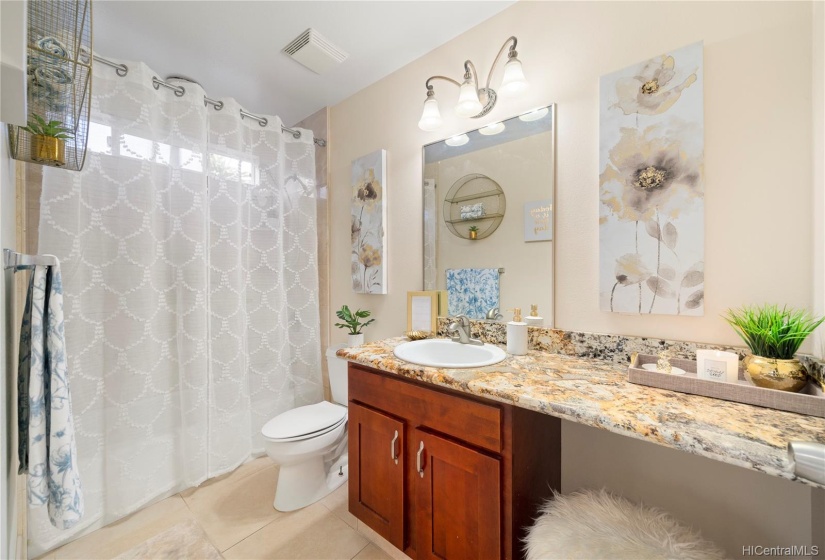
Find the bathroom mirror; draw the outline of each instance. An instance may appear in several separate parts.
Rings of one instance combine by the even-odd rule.
[[[519,306],[524,316],[529,315],[531,305],[537,305],[545,326],[553,326],[555,189],[554,109],[551,105],[431,144],[423,146],[424,232],[424,290],[448,290],[449,315],[463,313],[475,319],[485,319],[490,307],[499,307],[504,320],[511,320],[513,314],[505,311]]]

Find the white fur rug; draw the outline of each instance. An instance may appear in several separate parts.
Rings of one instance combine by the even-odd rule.
[[[702,539],[699,533],[681,525],[665,511],[635,504],[623,498],[612,495],[603,489],[598,491],[586,490],[567,496],[556,494],[555,498],[546,502],[541,511],[541,515],[529,530],[525,548],[528,560],[725,560],[725,554],[713,544]]]

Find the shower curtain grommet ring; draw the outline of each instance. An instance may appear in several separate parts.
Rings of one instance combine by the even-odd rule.
[[[259,120],[259,125],[262,127],[266,127],[268,123],[268,119],[264,118],[263,118]]]
[[[159,86],[163,86],[173,91],[176,97],[181,97],[184,95],[186,90],[183,86],[176,86],[164,81],[159,79],[157,76],[153,76],[152,80],[153,86],[155,90],[159,90]]]
[[[121,77],[125,77],[128,73],[128,66],[122,63],[120,67],[115,69],[117,75]]]

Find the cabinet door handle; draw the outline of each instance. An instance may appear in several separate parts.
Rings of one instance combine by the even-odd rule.
[[[417,453],[416,460],[417,469],[420,476],[422,479],[424,476],[424,469],[422,466],[422,456],[424,449],[424,443],[422,440],[420,443],[420,447]]]
[[[396,430],[393,438],[391,442],[391,460],[394,460],[395,464],[398,465],[398,455],[396,451],[396,443],[398,439],[399,435],[398,431]]]

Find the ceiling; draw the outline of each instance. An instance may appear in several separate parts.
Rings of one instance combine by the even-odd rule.
[[[469,1],[347,1],[135,0],[97,0],[94,4],[94,50],[103,57],[145,62],[163,78],[170,75],[183,75],[200,83],[211,98],[234,97],[244,108],[253,113],[279,115],[286,124],[293,124],[327,105],[333,105],[416,59],[511,5],[515,0]],[[317,75],[281,52],[283,47],[310,26],[349,55],[348,59],[323,75]]]

